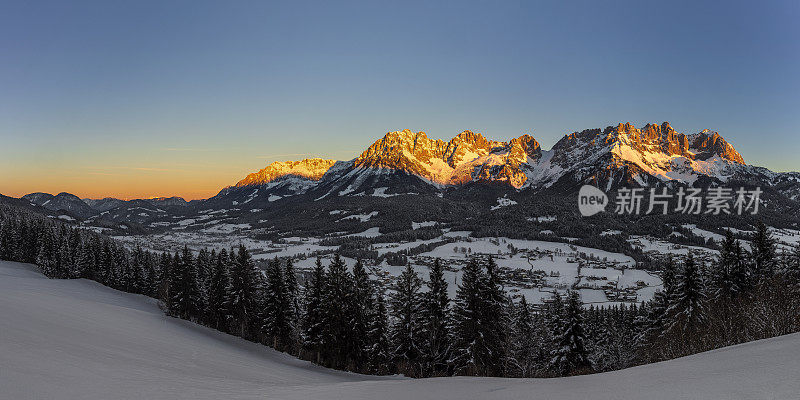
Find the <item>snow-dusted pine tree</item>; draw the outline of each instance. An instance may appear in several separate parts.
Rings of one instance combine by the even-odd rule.
[[[702,278],[693,257],[690,252],[685,261],[681,273],[677,276],[675,289],[670,298],[670,304],[666,313],[668,317],[668,331],[681,331],[686,332],[698,327],[703,319],[703,308],[705,299],[704,290],[702,286]]]
[[[443,272],[443,266],[437,257],[429,272],[429,279],[426,283],[428,290],[424,295],[423,317],[424,321],[424,340],[422,345],[424,356],[423,375],[428,376],[439,376],[447,373],[448,368],[447,364],[450,346],[448,341],[449,329],[449,300],[447,292],[447,283],[444,279]]]
[[[421,375],[420,366],[422,360],[423,328],[422,298],[420,291],[423,282],[409,263],[393,285],[393,292],[390,297],[390,305],[395,320],[391,330],[391,340],[393,347],[393,355],[399,372],[410,376],[417,377]]]
[[[325,282],[322,305],[323,309],[322,338],[322,344],[323,362],[330,367],[341,369],[353,369],[350,349],[353,332],[351,324],[352,320],[352,303],[353,278],[346,265],[337,253],[329,266]]]
[[[592,372],[591,364],[588,358],[588,353],[585,347],[585,336],[583,328],[582,306],[578,292],[570,291],[567,294],[567,300],[564,308],[562,321],[558,330],[554,336],[555,346],[550,363],[550,367],[552,371],[562,376],[586,373]]]
[[[374,306],[371,313],[369,330],[368,335],[368,342],[370,346],[367,352],[368,357],[367,372],[372,374],[381,375],[389,374],[394,372],[392,361],[391,347],[389,336],[389,326],[386,303],[382,291],[376,291],[374,297]]]
[[[230,267],[230,261],[226,250],[222,249],[217,255],[210,275],[208,289],[208,303],[206,313],[206,323],[213,328],[222,331],[227,331],[227,327],[231,317],[228,301],[230,280],[228,271]]]
[[[256,328],[255,324],[259,310],[259,303],[258,298],[262,283],[261,277],[252,260],[249,252],[244,246],[240,245],[230,271],[230,284],[228,296],[228,309],[232,317],[231,332],[244,338],[249,339],[254,338]]]

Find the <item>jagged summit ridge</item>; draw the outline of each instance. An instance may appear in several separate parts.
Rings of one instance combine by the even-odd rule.
[[[527,134],[506,142],[485,139],[482,134],[469,131],[462,132],[449,141],[428,138],[425,132],[413,132],[409,130],[388,132],[384,137],[378,140],[354,160],[354,167],[378,168],[396,170],[419,176],[434,183],[442,185],[455,185],[477,180],[506,181],[518,188],[527,180],[524,174],[518,172],[520,165],[537,160],[541,155],[541,148],[534,138]]]
[[[260,185],[266,184],[282,178],[291,177],[317,181],[327,172],[329,168],[335,164],[336,160],[323,159],[319,158],[312,158],[296,161],[292,161],[274,162],[257,172],[250,174],[235,185],[237,187]]]
[[[495,183],[507,185],[515,189],[549,187],[559,182],[571,184],[587,183],[610,186],[624,182],[647,186],[654,183],[674,181],[691,184],[703,177],[722,181],[751,167],[744,164],[744,158],[718,133],[708,130],[689,135],[676,131],[668,122],[647,124],[639,129],[629,122],[603,128],[589,129],[564,135],[549,151],[543,151],[537,140],[528,133],[507,141],[492,140],[477,132],[466,130],[448,140],[432,139],[423,131],[402,130],[389,132],[375,141],[357,157],[348,161],[317,159],[276,162],[238,182],[235,186],[223,190],[220,195],[227,194],[230,190],[253,187],[266,190],[263,194],[273,199],[314,191],[320,192],[319,197],[377,193],[384,195],[423,192],[472,183]],[[263,193],[249,190],[241,201],[246,201]]]
[[[622,123],[602,129],[589,129],[567,135],[554,145],[552,162],[565,170],[581,169],[583,173],[575,178],[597,184],[626,181],[646,185],[654,179],[662,181],[677,181],[691,184],[701,176],[705,176],[724,181],[745,165],[741,155],[717,133],[706,130],[692,135],[688,135],[675,131],[667,121],[661,124],[647,124],[640,130],[630,123]]]

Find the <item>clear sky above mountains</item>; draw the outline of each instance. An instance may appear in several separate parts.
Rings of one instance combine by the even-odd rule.
[[[793,1],[755,2],[536,2],[226,2],[97,2],[1,2],[0,12],[0,193],[17,196],[34,191],[66,191],[86,197],[143,197],[173,195],[195,198],[207,197],[273,161],[316,156],[339,159],[352,159],[386,132],[400,129],[424,130],[433,138],[448,139],[467,128],[502,141],[529,132],[548,150],[565,133],[630,121],[639,127],[648,122],[669,121],[676,130],[690,134],[707,128],[721,132],[750,163],[780,171],[800,169],[800,3]]]

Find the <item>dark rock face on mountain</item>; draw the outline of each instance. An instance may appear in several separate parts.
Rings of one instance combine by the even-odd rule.
[[[700,160],[704,160],[716,156],[741,164],[745,164],[743,157],[726,141],[716,132],[712,132],[707,129],[697,134],[691,136],[692,142],[692,148],[697,150],[695,158]]]

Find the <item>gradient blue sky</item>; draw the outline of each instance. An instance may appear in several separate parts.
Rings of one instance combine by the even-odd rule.
[[[293,2],[108,1],[87,2],[0,1],[0,193],[17,196],[33,191],[67,191],[83,196],[144,197],[175,194],[191,198],[206,197],[273,161],[316,156],[349,160],[389,130],[425,130],[431,137],[448,139],[466,128],[500,140],[531,132],[547,150],[566,133],[628,121],[637,125],[668,120],[679,131],[691,133],[707,128],[721,132],[749,162],[780,171],[800,169],[800,2],[605,2],[601,1],[517,2]]]

